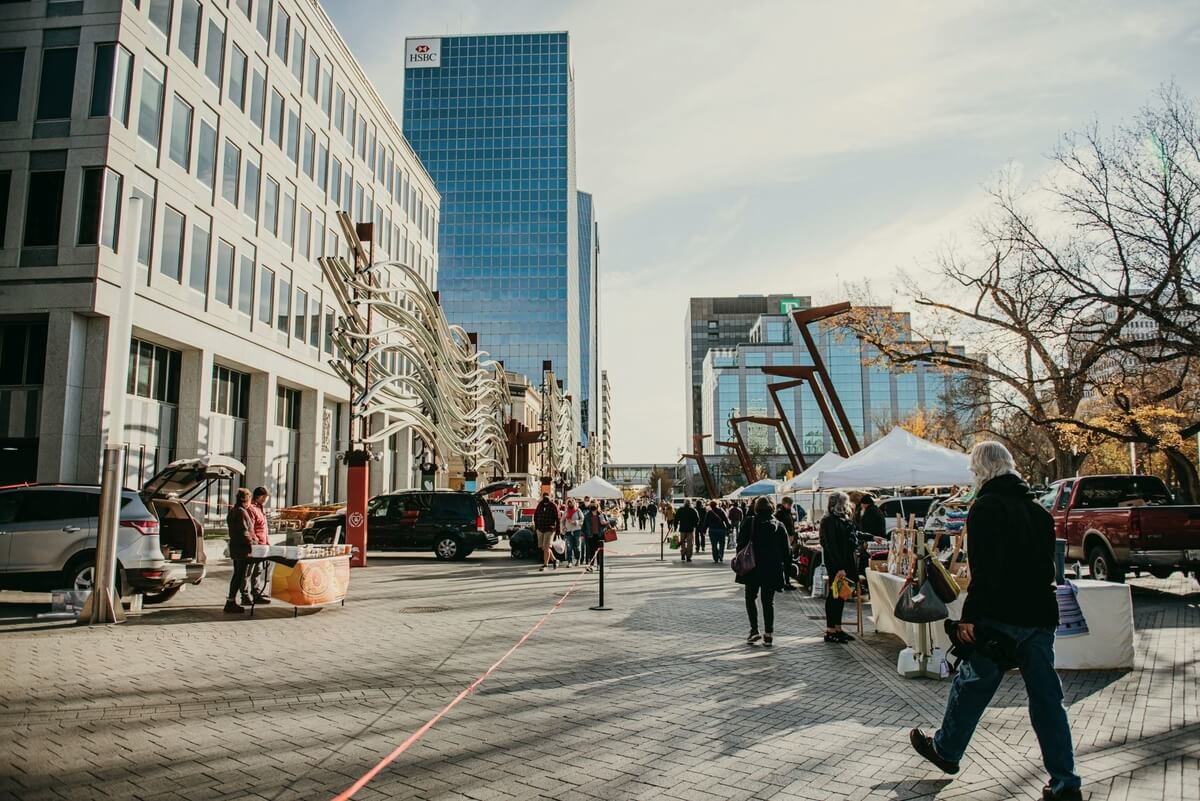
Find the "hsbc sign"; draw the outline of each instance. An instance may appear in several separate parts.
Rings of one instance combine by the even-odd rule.
[[[406,39],[406,53],[405,62],[406,68],[435,68],[440,66],[441,38],[429,38],[425,39]]]

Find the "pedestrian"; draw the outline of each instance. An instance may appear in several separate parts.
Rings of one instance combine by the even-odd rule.
[[[608,523],[600,511],[597,504],[593,503],[587,511],[583,519],[583,536],[585,547],[590,555],[586,572],[591,573],[597,564],[602,564],[603,556],[604,533]]]
[[[770,498],[760,497],[755,502],[750,514],[746,515],[737,532],[736,547],[739,552],[751,547],[755,565],[753,570],[737,577],[737,582],[745,586],[745,601],[750,627],[747,643],[752,644],[761,639],[765,647],[773,646],[774,611],[773,602],[774,594],[782,589],[788,555],[787,536],[783,527],[774,516],[774,510]],[[762,605],[763,629],[759,635],[758,602]]]
[[[265,508],[269,495],[268,490],[263,486],[258,486],[253,490],[250,505],[246,508],[253,522],[254,544],[269,545],[268,524]],[[270,604],[271,582],[273,563],[263,559],[253,562],[249,583],[253,604],[260,605]],[[249,604],[252,599],[243,597],[242,604]]]
[[[788,548],[788,569],[785,570],[783,591],[792,591],[796,589],[792,583],[790,565],[796,544],[796,520],[793,510],[793,500],[791,496],[785,496],[774,514],[783,528],[787,538]]]
[[[731,528],[730,521],[724,510],[720,508],[715,500],[710,502],[709,508],[704,517],[703,527],[712,545],[712,556],[714,563],[720,563],[724,561],[724,554],[726,539]]]
[[[229,538],[229,550],[233,565],[227,600],[224,607],[226,613],[243,613],[245,608],[237,603],[238,597],[248,597],[247,572],[253,537],[253,521],[247,508],[251,500],[250,490],[244,487],[238,489],[235,496],[235,504],[231,507],[226,519]]]
[[[858,528],[863,534],[872,537],[884,538],[887,534],[885,517],[875,502],[874,496],[869,493],[862,495],[859,501]]]
[[[699,515],[696,509],[692,506],[691,501],[685,499],[681,508],[676,516],[675,521],[679,529],[681,561],[691,562],[694,548],[694,538],[700,522]]]
[[[656,523],[658,510],[655,502],[651,501],[647,503],[647,510],[649,521],[649,525],[652,532],[656,530]]]
[[[625,530],[628,530],[630,526],[630,519],[632,511],[632,507],[629,502],[625,502],[622,506],[621,514],[623,518],[623,526]]]
[[[637,515],[640,532],[645,530],[647,516],[647,511],[645,505],[639,501],[637,508]]]
[[[914,750],[947,774],[956,774],[976,726],[1000,684],[1006,667],[1019,667],[1027,692],[1030,718],[1050,780],[1041,793],[1044,801],[1074,801],[1082,798],[1080,778],[1075,771],[1072,738],[1060,679],[1055,669],[1054,640],[1059,619],[1055,580],[1055,528],[1051,515],[1035,501],[1029,486],[1016,471],[1011,453],[1000,442],[984,441],[973,447],[970,465],[978,492],[965,521],[971,538],[968,556],[971,579],[955,639],[972,650],[962,661],[951,686],[941,727],[931,738],[915,727],[909,734]],[[1004,655],[1013,660],[1002,668],[995,660],[1007,661]]]
[[[582,520],[584,512],[578,507],[573,499],[569,499],[562,514],[561,524],[566,542],[566,563],[568,567],[582,562],[581,539]]]
[[[543,493],[542,498],[535,510],[534,517],[534,523],[538,541],[538,545],[542,552],[543,558],[543,564],[538,570],[543,573],[547,565],[552,565],[555,570],[557,566],[557,560],[553,557],[552,550],[553,540],[556,534],[561,533],[561,527],[557,505],[551,499],[549,493]]]
[[[703,552],[707,551],[707,536],[704,521],[707,512],[704,502],[698,498],[694,506],[699,522],[696,529],[696,547],[698,551]]]
[[[744,517],[744,512],[739,502],[734,501],[728,512],[729,521],[733,530],[738,530]]]
[[[824,642],[842,644],[854,640],[853,636],[843,631],[842,622],[845,601],[835,592],[835,579],[852,581],[857,585],[858,573],[856,552],[858,544],[857,533],[850,519],[849,497],[845,492],[835,491],[830,494],[827,505],[827,513],[820,523],[820,539],[822,550],[822,564],[826,567],[827,578],[825,592],[826,631],[824,637]]]
[[[668,502],[664,502],[662,510],[663,518],[666,525],[667,532],[674,532],[675,528],[675,523],[676,513],[672,504]]]

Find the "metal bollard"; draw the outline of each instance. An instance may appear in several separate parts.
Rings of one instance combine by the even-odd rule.
[[[599,601],[597,606],[589,607],[593,611],[610,611],[610,607],[605,606],[604,595],[604,575],[605,577],[604,558],[605,546],[602,542],[598,549],[596,558],[599,564]]]

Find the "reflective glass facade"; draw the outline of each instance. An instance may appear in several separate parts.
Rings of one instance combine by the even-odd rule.
[[[438,66],[406,66],[403,131],[442,193],[439,238],[439,291],[448,319],[479,335],[479,346],[511,370],[539,381],[546,358],[573,398],[581,398],[577,212],[574,167],[573,94],[568,34],[564,33],[432,37],[421,40],[439,52]]]
[[[581,441],[585,446],[589,446],[589,433],[602,433],[602,422],[596,413],[598,400],[596,396],[599,385],[598,352],[598,254],[597,229],[594,211],[593,197],[590,193],[578,192],[579,286],[579,335],[580,349]]]

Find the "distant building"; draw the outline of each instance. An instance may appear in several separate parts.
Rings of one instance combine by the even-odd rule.
[[[812,305],[809,297],[790,294],[746,295],[732,297],[698,297],[690,299],[684,323],[686,375],[686,427],[683,451],[692,451],[692,436],[703,432],[702,419],[703,366],[706,355],[711,348],[732,348],[749,340],[750,331],[761,315],[780,314],[796,308],[807,309]]]
[[[599,410],[600,383],[598,321],[599,276],[598,267],[599,251],[598,228],[592,194],[578,191],[579,285],[580,400],[580,441],[584,447],[590,447],[590,435],[602,436],[602,416]]]
[[[608,376],[607,371],[601,371],[602,393],[602,426],[601,437],[602,441],[601,464],[606,466],[612,462],[612,402],[611,387]]]
[[[920,412],[927,413],[943,409],[947,395],[957,391],[964,375],[921,363],[901,369],[875,363],[879,354],[850,331],[833,321],[813,324],[810,329],[860,445],[866,446],[898,423]],[[786,380],[763,374],[762,366],[812,366],[812,361],[790,314],[761,314],[743,342],[734,347],[709,349],[703,363],[701,430],[713,438],[706,441],[706,449],[715,448],[714,442],[733,439],[728,420],[736,416],[778,417],[778,413],[767,386]],[[780,403],[806,457],[817,457],[834,449],[834,442],[814,395],[807,385],[779,392]],[[750,449],[765,454],[781,454],[785,450],[774,428],[743,422],[740,430]],[[901,332],[910,331],[909,315],[896,313]],[[964,349],[948,345],[947,351],[961,353]]]

